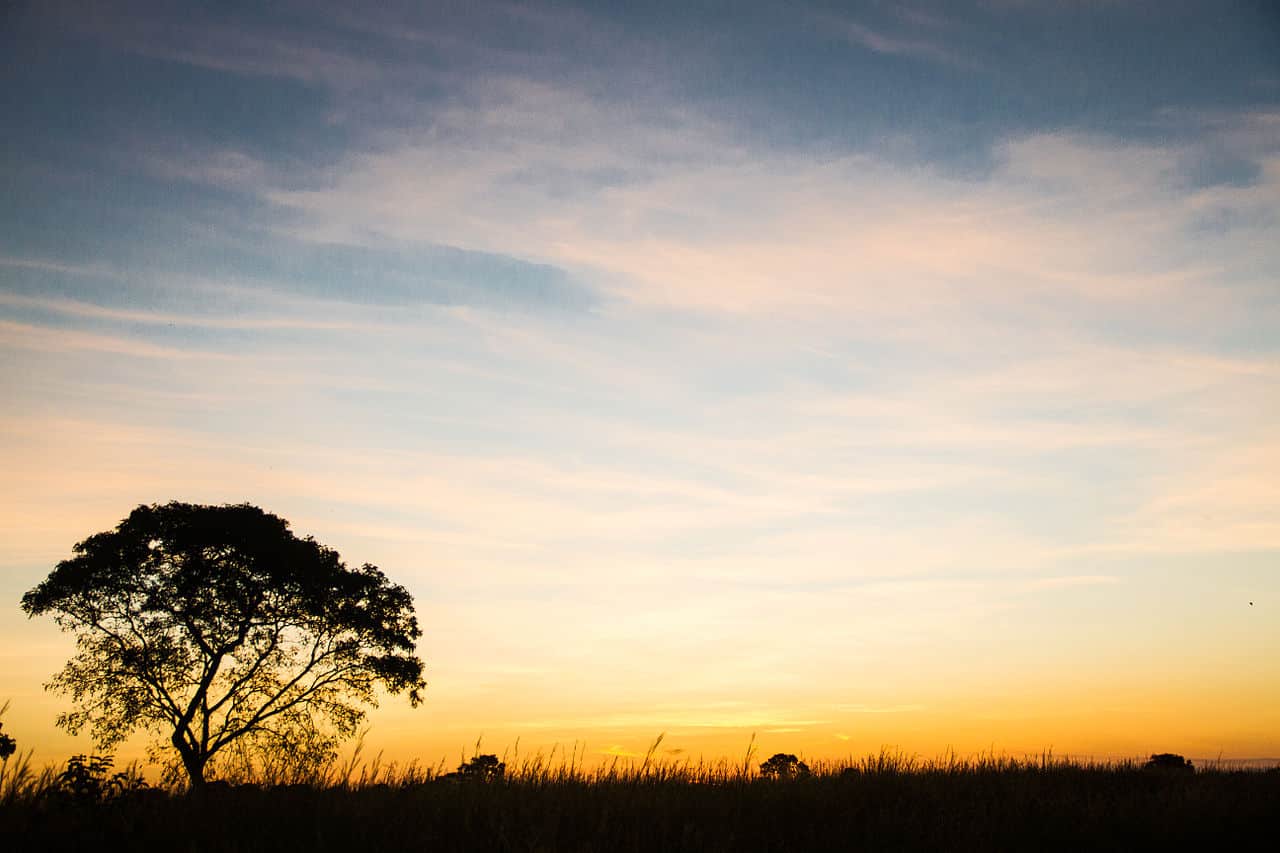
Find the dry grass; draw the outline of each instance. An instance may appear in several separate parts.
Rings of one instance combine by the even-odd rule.
[[[24,771],[0,809],[0,838],[23,839],[22,849],[69,850],[101,845],[105,837],[134,850],[324,850],[539,851],[1024,850],[1216,849],[1228,838],[1246,843],[1266,841],[1280,807],[1280,772],[1239,771],[1218,767],[1185,774],[1144,771],[1138,762],[1078,763],[1047,754],[1030,757],[944,755],[930,760],[887,749],[852,761],[815,762],[811,776],[788,780],[763,780],[751,749],[741,761],[663,761],[655,743],[646,757],[588,766],[579,747],[525,756],[510,750],[503,779],[487,782],[446,777],[445,768],[353,758],[311,771],[309,779],[276,765],[245,771],[237,786],[219,786],[194,796],[175,790],[136,791],[89,802],[54,795],[57,773]]]

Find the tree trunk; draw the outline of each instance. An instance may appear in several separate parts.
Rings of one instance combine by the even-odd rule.
[[[184,767],[188,774],[192,791],[199,791],[204,789],[205,785],[204,771],[208,756],[198,755],[183,739],[180,732],[175,732],[170,740],[179,753]]]

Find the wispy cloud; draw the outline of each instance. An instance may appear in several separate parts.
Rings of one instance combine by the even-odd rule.
[[[118,309],[73,299],[55,299],[0,292],[0,305],[37,310],[54,314],[135,324],[166,326],[189,326],[211,328],[249,330],[294,329],[336,330],[370,330],[370,326],[354,322],[331,319],[304,319],[290,316],[245,318],[231,316],[180,314],[143,310]]]
[[[835,706],[835,709],[841,713],[864,714],[887,714],[910,713],[924,710],[926,706],[919,704],[912,704],[881,706],[876,706],[861,704],[845,704]]]
[[[661,730],[674,734],[700,729],[716,729],[790,731],[802,731],[812,727],[829,724],[828,720],[787,720],[771,711],[735,710],[709,715],[695,711],[676,711],[645,713],[612,713],[596,717],[586,716],[558,719],[533,719],[508,722],[504,726],[517,729],[551,729],[568,732],[593,729],[642,731],[647,730]]]
[[[743,152],[728,129],[675,117],[680,131],[655,134],[643,114],[607,107],[586,96],[544,87],[520,95],[518,102],[540,104],[536,109],[516,109],[503,90],[478,90],[479,105],[438,119],[433,130],[404,133],[385,153],[354,158],[335,171],[328,188],[268,191],[270,201],[295,209],[306,218],[297,233],[315,239],[358,240],[371,231],[399,240],[441,239],[453,245],[507,252],[577,269],[610,293],[642,305],[745,314],[839,312],[840,316],[890,321],[895,333],[916,328],[933,337],[931,321],[943,307],[974,320],[1015,291],[1034,303],[1070,300],[1079,311],[1100,303],[1131,314],[1151,300],[1182,296],[1225,304],[1212,281],[1262,234],[1256,216],[1246,216],[1230,234],[1189,233],[1208,202],[1243,210],[1275,198],[1275,182],[1236,191],[1173,192],[1168,175],[1179,166],[1179,152],[1069,136],[1033,136],[1008,142],[993,176],[979,183],[900,170],[865,155],[818,161],[767,151]],[[1172,265],[1166,246],[1191,240],[1203,248],[1197,270]],[[581,190],[566,194],[547,182],[518,180],[525,173],[577,177]],[[632,176],[618,183],[596,177],[607,172]],[[585,131],[559,136],[564,127],[580,127]]]
[[[165,346],[118,336],[52,328],[0,319],[0,346],[33,350],[49,353],[59,353],[71,350],[83,350],[148,359],[234,361],[238,357],[231,353],[198,350],[187,347]]]
[[[892,35],[865,25],[854,20],[838,18],[834,16],[824,16],[823,23],[846,37],[850,44],[884,55],[900,56],[962,68],[974,68],[973,60],[956,52],[937,41],[916,36]]]
[[[1071,576],[1064,576],[1041,578],[1030,583],[1033,588],[1056,588],[1086,586],[1109,585],[1120,583],[1121,579],[1115,576],[1105,575],[1075,575]]]
[[[116,279],[121,278],[121,274],[107,267],[96,265],[72,264],[44,259],[6,256],[0,256],[0,266],[14,268],[50,272],[66,275],[109,278]]]
[[[303,29],[311,38],[304,37],[296,27],[300,20],[293,19],[294,29],[283,23],[275,27],[247,28],[233,15],[211,13],[194,14],[138,2],[126,2],[109,16],[92,3],[62,2],[53,5],[61,22],[76,31],[133,53],[239,74],[292,78],[307,82],[322,82],[337,87],[350,87],[382,76],[382,65],[375,57],[362,57],[339,37],[320,28]]]

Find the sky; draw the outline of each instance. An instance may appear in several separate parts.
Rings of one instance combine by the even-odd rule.
[[[758,749],[829,759],[881,749],[1134,756],[1166,751],[1231,758],[1280,757],[1280,15],[1270,2],[988,0],[984,2],[596,3],[93,3],[16,1],[0,8],[0,690],[5,729],[41,764],[93,746],[52,726],[69,701],[41,689],[74,648],[49,619],[27,620],[17,602],[84,538],[116,524],[142,502],[255,503],[358,564],[372,562],[415,595],[429,686],[418,710],[393,697],[371,715],[365,749],[430,763],[463,750],[579,744],[590,757],[639,754],[661,732],[667,756],[740,756],[755,732]]]

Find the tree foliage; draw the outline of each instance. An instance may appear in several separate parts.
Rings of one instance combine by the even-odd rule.
[[[810,768],[793,754],[776,753],[760,765],[760,772],[765,778],[788,779],[810,776]]]
[[[1149,759],[1143,766],[1145,770],[1184,772],[1194,772],[1194,766],[1192,762],[1179,754],[1167,753],[1152,754]]]
[[[506,763],[499,760],[496,754],[481,754],[461,763],[456,772],[445,774],[444,779],[452,781],[457,780],[473,780],[481,782],[492,782],[501,780],[505,777]]]
[[[249,504],[210,506],[174,502],[138,507],[114,529],[91,536],[75,546],[73,557],[58,564],[48,578],[21,599],[27,615],[52,614],[62,629],[76,634],[77,652],[47,686],[71,696],[75,709],[59,716],[58,724],[74,734],[86,727],[103,750],[141,728],[166,737],[194,786],[202,786],[209,763],[229,747],[329,751],[354,732],[381,688],[392,694],[405,693],[416,707],[424,687],[422,662],[414,653],[420,632],[409,593],[370,564],[348,570],[335,551],[291,532],[286,521]]]
[[[63,771],[53,780],[53,785],[42,792],[45,797],[70,803],[81,804],[98,803],[148,790],[149,786],[138,772],[135,764],[125,770],[111,773],[115,761],[111,756],[89,755],[80,754],[71,757]]]

